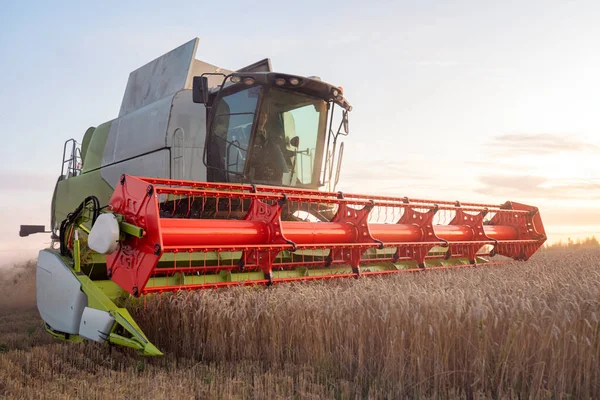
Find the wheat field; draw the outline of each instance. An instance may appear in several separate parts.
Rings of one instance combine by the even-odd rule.
[[[33,299],[35,289],[26,277],[32,266],[20,268],[22,277],[3,282],[0,335],[0,396],[15,398],[258,398],[600,398],[600,250],[541,252],[525,263],[354,280],[207,291],[155,296],[128,305],[149,339],[168,355],[162,358],[144,359],[129,351],[91,343],[72,345],[56,342],[43,332]]]

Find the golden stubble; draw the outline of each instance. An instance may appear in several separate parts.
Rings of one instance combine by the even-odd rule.
[[[0,331],[0,346],[6,343],[6,351],[0,354],[0,397],[45,398],[88,398],[145,396],[163,398],[334,398],[478,398],[482,397],[507,398],[600,398],[600,250],[541,252],[527,263],[380,278],[206,291],[155,296],[130,304],[130,309],[146,334],[168,356],[154,359],[141,358],[130,351],[89,343],[74,345],[53,342],[41,331],[32,331],[40,322],[34,312],[18,317],[4,309],[5,329]]]

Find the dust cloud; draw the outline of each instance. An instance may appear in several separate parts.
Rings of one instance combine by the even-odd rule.
[[[0,262],[0,311],[6,311],[13,309],[30,308],[36,306],[35,291],[35,276],[36,260],[29,260],[29,261],[18,263],[14,263]]]

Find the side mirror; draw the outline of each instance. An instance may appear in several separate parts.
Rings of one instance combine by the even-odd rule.
[[[290,140],[290,145],[296,148],[300,147],[299,146],[299,138],[297,135]]]
[[[207,105],[208,101],[208,96],[209,92],[208,85],[208,78],[205,76],[195,76],[193,79],[192,93],[193,97],[193,103],[199,103]]]
[[[344,144],[343,141],[340,145],[339,153],[337,161],[337,165],[334,183],[333,188],[334,192],[337,186],[338,182],[339,182],[341,169],[342,162],[344,150]]]
[[[41,233],[46,233],[44,225],[21,225],[20,228],[19,236],[22,237],[26,237],[32,234]]]
[[[344,111],[343,118],[343,127],[346,134],[348,134],[349,130],[349,124],[348,111]]]

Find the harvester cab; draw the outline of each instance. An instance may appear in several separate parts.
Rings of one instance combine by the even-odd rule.
[[[316,79],[271,72],[268,61],[264,61],[242,71],[222,76],[223,80],[217,90],[211,91],[208,85],[208,76],[216,76],[212,73],[193,78],[193,102],[206,104],[208,115],[206,143],[204,154],[204,163],[207,168],[207,181],[212,182],[250,183],[316,189],[329,183],[332,190],[339,179],[339,167],[342,153],[338,153],[338,162],[333,164],[340,135],[348,134],[348,112],[351,108],[341,89]],[[340,123],[335,134],[333,124],[336,107],[341,111]],[[255,68],[268,70],[255,72]],[[323,160],[324,153],[329,157]]]
[[[336,192],[344,146],[339,138],[348,134],[348,114],[351,109],[342,89],[314,78],[273,72],[268,59],[233,72],[196,60],[197,38],[130,73],[118,118],[87,130],[80,145],[72,140],[64,145],[62,169],[52,198],[53,247],[39,251],[36,280],[38,308],[48,331],[57,338],[77,342],[86,339],[134,348],[144,355],[161,355],[139,328],[124,306],[142,296],[169,292],[382,275],[489,264],[489,258],[498,255],[526,261],[547,239],[538,208],[514,202],[486,204]],[[21,227],[21,236],[44,231],[43,226]]]

